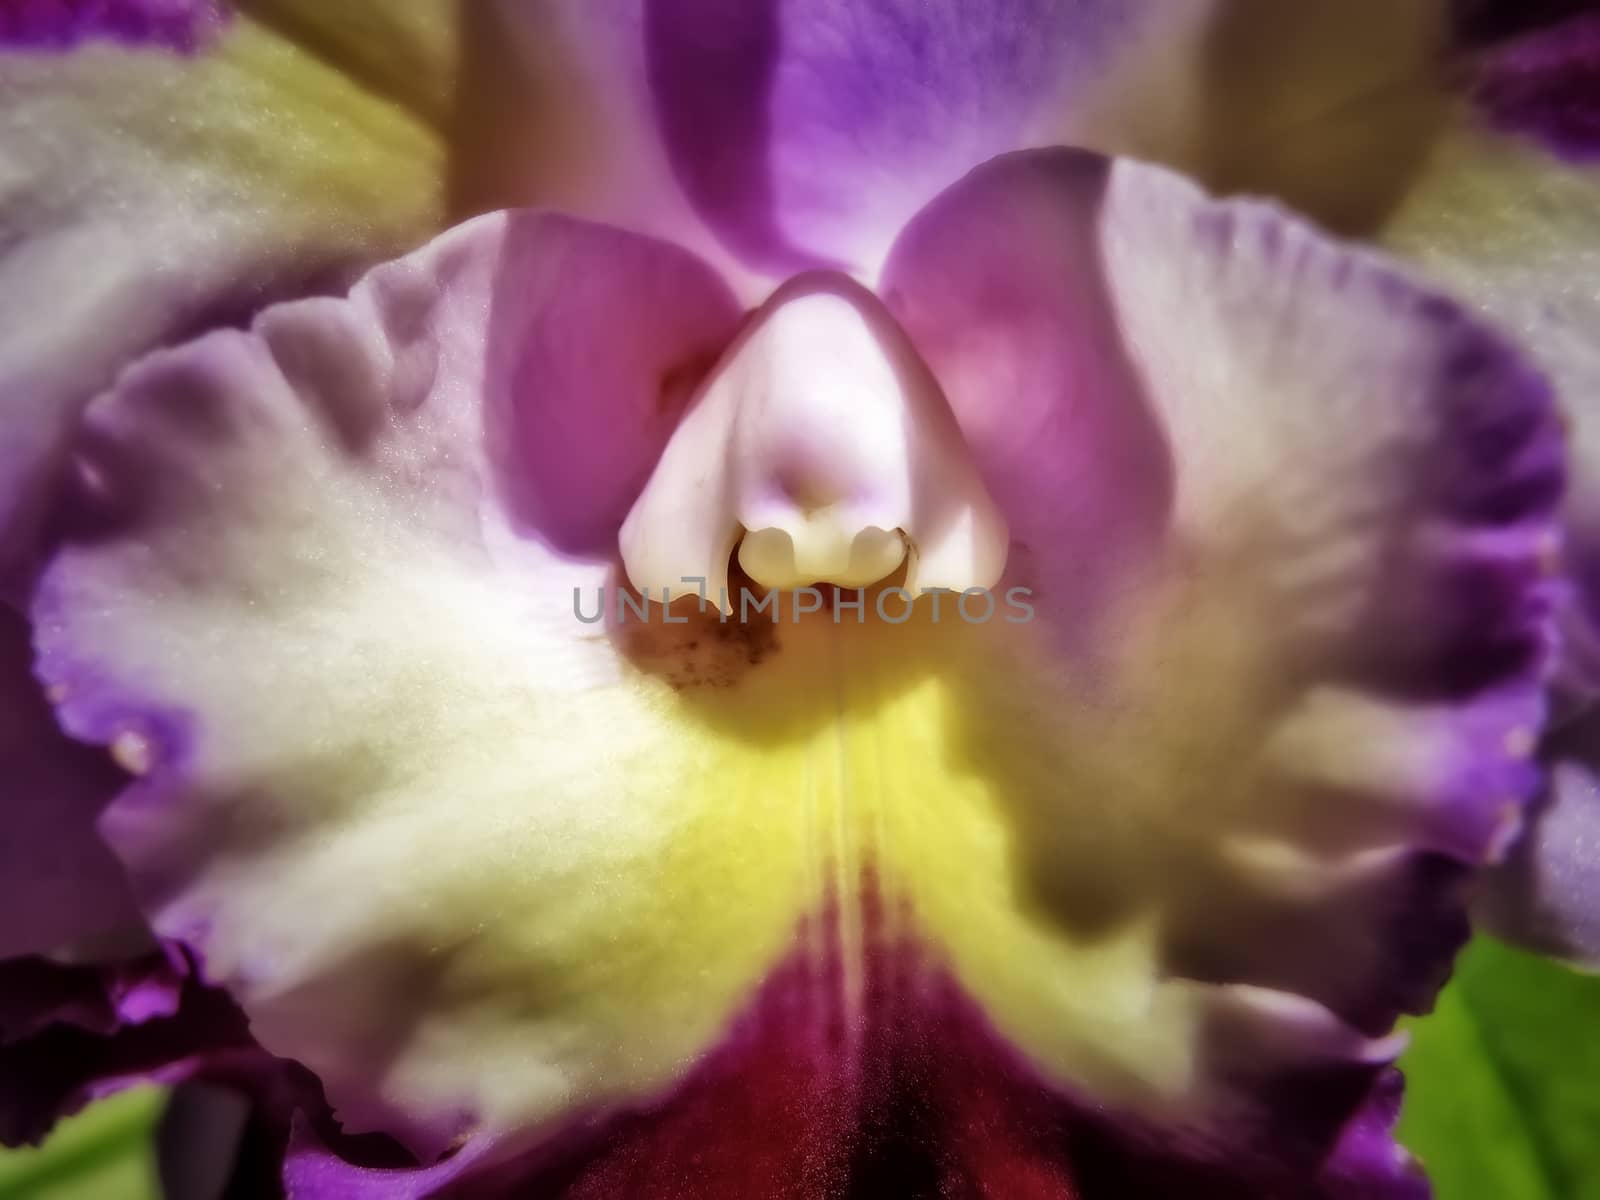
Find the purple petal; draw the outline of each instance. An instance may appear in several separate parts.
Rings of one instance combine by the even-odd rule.
[[[1173,501],[1173,452],[1119,330],[1093,221],[1105,194],[1109,163],[1096,155],[1043,152],[997,160],[949,190],[907,226],[885,268],[882,295],[942,384],[990,490],[1012,527],[1014,563],[1027,563],[1054,596],[1077,607],[1075,625],[1087,647],[1103,636],[1095,620],[1132,570],[1149,561],[1166,533]]]
[[[1229,1200],[1242,1195],[1300,1200],[1423,1200],[1429,1193],[1417,1169],[1391,1139],[1400,1091],[1398,1073],[1377,1064],[1330,1062],[1250,1082],[1272,1100],[1270,1108],[1239,1114],[1221,1142],[1141,1126],[1046,1083],[1014,1054],[957,985],[911,943],[888,942],[869,953],[863,985],[870,1002],[857,1020],[814,1008],[831,986],[802,955],[780,966],[719,1048],[667,1095],[646,1106],[602,1120],[579,1120],[531,1154],[500,1160],[473,1146],[429,1169],[375,1171],[346,1163],[301,1129],[291,1146],[285,1175],[291,1194],[313,1200],[420,1198],[440,1187],[463,1200],[502,1200],[533,1195],[582,1200],[823,1200],[842,1195],[889,1196],[911,1186],[928,1195],[992,1195],[1014,1200],[1121,1200],[1133,1196],[1182,1196],[1189,1200]],[[795,1021],[805,1011],[818,1025]]]
[[[908,227],[884,272],[887,300],[939,380],[1014,534],[1010,582],[1034,588],[1033,602],[1086,682],[1118,704],[1119,646],[1149,643],[1137,656],[1177,707],[1127,736],[1158,745],[1157,724],[1193,729],[1227,721],[1219,705],[1243,704],[1254,766],[1232,802],[1259,811],[1266,842],[1206,864],[1186,842],[1187,861],[1147,869],[1191,896],[1174,904],[1170,948],[1186,973],[1268,984],[1314,998],[1370,1032],[1429,1003],[1463,937],[1466,870],[1501,853],[1539,779],[1533,762],[1555,592],[1549,577],[1553,511],[1562,494],[1561,438],[1545,384],[1505,341],[1383,262],[1335,245],[1264,205],[1211,202],[1166,172],[1055,150],[999,158],[946,193]],[[1084,858],[1051,869],[1087,880],[1105,863],[1125,882],[1128,854],[1159,854],[1141,828],[1139,850],[1085,838]],[[1298,870],[1326,880],[1294,898],[1287,878]],[[1223,628],[1239,619],[1253,630],[1231,651]],[[1409,457],[1426,445],[1427,470]]]
[[[351,1162],[319,1138],[306,1120],[296,1119],[285,1153],[281,1178],[289,1194],[303,1200],[426,1200],[440,1194],[439,1189],[468,1173],[481,1157],[482,1149],[472,1149],[449,1156],[439,1163],[425,1167],[377,1167]],[[463,1200],[475,1200],[479,1191],[469,1186],[452,1192]]]
[[[1485,53],[1476,65],[1472,103],[1500,129],[1538,139],[1556,153],[1578,162],[1600,163],[1600,11],[1594,11]]]
[[[160,955],[103,967],[66,967],[36,959],[12,959],[0,965],[0,1144],[35,1144],[60,1119],[95,1099],[146,1081],[175,1082],[208,1068],[251,1046],[243,1019],[225,996],[199,985],[180,958]]]
[[[1390,669],[1437,673],[1428,689],[1516,677],[1542,656],[1542,568],[1551,540],[1543,519],[1561,491],[1561,455],[1544,382],[1505,343],[1444,301],[1356,251],[1339,249],[1264,205],[1210,203],[1166,174],[1063,150],[1010,155],[979,169],[920,214],[898,241],[883,278],[887,301],[938,376],[1028,564],[1057,602],[1091,614],[1114,597],[1126,578],[1193,537],[1215,542],[1230,558],[1263,552],[1314,554],[1318,536],[1344,546],[1351,567],[1363,545],[1373,571],[1392,521],[1419,537],[1438,513],[1456,523],[1436,556],[1418,557],[1411,580],[1384,573],[1394,610],[1358,638],[1389,638],[1410,650]],[[1395,468],[1385,438],[1437,441],[1449,467],[1425,482]],[[1378,381],[1415,400],[1386,426],[1370,425],[1351,397],[1374,391]],[[1365,501],[1324,496],[1319,482],[1353,459],[1370,463]],[[1294,495],[1277,514],[1253,515],[1280,471],[1294,471]],[[1308,357],[1331,327],[1351,331],[1285,379],[1285,345]],[[1470,578],[1475,588],[1448,620],[1431,606]],[[1319,588],[1373,587],[1330,568]],[[1066,557],[1086,544],[1098,548],[1090,563]],[[1295,404],[1319,415],[1315,422],[1296,419]],[[1364,347],[1358,360],[1345,359],[1345,346]]]
[[[1537,952],[1600,970],[1600,739],[1600,715],[1592,712],[1552,736],[1545,752],[1551,765],[1548,792],[1530,818],[1528,828],[1505,862],[1486,880],[1476,913],[1493,933]]]
[[[17,957],[0,960],[0,973],[6,984],[0,991],[0,1043],[13,1044],[53,1026],[70,1026],[93,1034],[110,1035],[124,1026],[172,1016],[177,1010],[185,972],[182,962],[168,955],[152,954],[140,959],[97,966],[71,966],[36,957]]]
[[[1594,113],[1593,58],[1600,34],[1600,13],[1540,29],[1521,39],[1491,46],[1465,66],[1464,91],[1402,205],[1386,220],[1380,239],[1515,334],[1552,381],[1570,426],[1571,488],[1564,512],[1564,547],[1550,546],[1551,566],[1564,566],[1569,584],[1563,607],[1561,691],[1568,706],[1600,698],[1600,411],[1588,398],[1600,393],[1600,294],[1590,283],[1600,269],[1600,165],[1588,152],[1595,144],[1585,132]]]
[[[512,158],[536,163],[512,195],[700,245],[704,222],[745,265],[777,279],[805,266],[836,265],[871,281],[900,225],[937,193],[993,154],[1064,143],[1171,163],[1221,190],[1276,193],[1340,229],[1367,225],[1402,193],[1437,121],[1441,93],[1434,80],[1444,8],[1373,0],[1305,0],[1290,7],[1261,0],[1195,5],[1099,0],[1004,0],[975,7],[956,0],[609,0],[587,5],[543,5],[504,0],[500,7],[517,44],[535,133]],[[582,97],[562,111],[553,97]]]
[[[130,45],[152,45],[187,53],[194,51],[220,28],[227,15],[221,0],[7,0],[0,8],[0,49],[10,46],[65,49],[87,40],[108,39]]]
[[[816,1047],[796,1042],[791,1010],[817,985],[802,961],[775,976],[731,1043],[657,1106],[604,1124],[578,1127],[537,1155],[496,1163],[475,1145],[429,1168],[376,1165],[348,1139],[328,1139],[298,1107],[308,1095],[283,1082],[255,1087],[255,1107],[212,1087],[183,1086],[162,1136],[170,1156],[163,1169],[174,1196],[197,1195],[194,1155],[203,1151],[212,1181],[228,1174],[256,1189],[280,1169],[289,1194],[309,1200],[402,1200],[436,1195],[442,1184],[464,1200],[546,1194],[582,1200],[736,1200],[833,1197],[848,1177],[863,1188],[918,1178],[952,1187],[979,1187],[1022,1200],[1110,1200],[1131,1194],[1181,1193],[1198,1200],[1249,1194],[1359,1199],[1424,1197],[1426,1190],[1388,1138],[1398,1095],[1394,1073],[1372,1068],[1287,1076],[1275,1082],[1282,1099],[1272,1123],[1239,1140],[1255,1149],[1223,1161],[1110,1122],[1103,1115],[1031,1081],[955,987],[934,975],[922,987],[915,1008],[883,1010],[861,1032],[863,1092],[854,1099],[830,1094],[848,1075],[821,1071]],[[239,1067],[227,1066],[232,1038],[224,1035],[203,1067],[166,1026],[143,1040],[142,1052],[164,1045],[184,1060],[150,1068],[157,1077],[269,1075],[244,1049],[231,1051]],[[900,989],[916,962],[906,946],[872,958],[869,990]],[[242,1119],[277,1129],[260,1148],[233,1161]],[[1309,1095],[1349,1097],[1357,1114],[1341,1128],[1337,1109],[1306,1102]],[[125,1046],[99,1057],[122,1073],[140,1054]],[[203,1005],[188,1000],[182,1015],[194,1025],[207,1016]],[[688,1147],[697,1149],[691,1170],[678,1168]],[[850,1107],[858,1134],[852,1137],[842,1119]],[[287,1148],[281,1123],[294,1111]],[[218,1144],[201,1146],[191,1140],[203,1134]]]
[[[1072,103],[1074,84],[1127,35],[1133,22],[1120,5],[1099,0],[1002,0],[977,8],[944,0],[896,0],[864,5],[821,0],[646,0],[644,18],[650,80],[663,136],[687,193],[740,257],[776,274],[827,262],[868,266],[921,202],[974,163],[1037,138],[1048,109]]]
[[[1457,38],[1469,45],[1493,42],[1544,26],[1552,25],[1576,14],[1595,11],[1595,0],[1453,0],[1453,12]]]
[[[486,351],[491,365],[484,419],[490,458],[513,526],[570,555],[609,558],[616,550],[617,534],[698,382],[735,334],[741,314],[731,292],[686,252],[584,223],[551,218],[543,221],[538,234],[508,239],[495,284],[508,301],[498,306]]]
[[[95,821],[125,780],[102,751],[71,741],[57,729],[52,711],[33,675],[28,625],[22,617],[0,603],[0,959],[80,945],[143,927],[123,870],[99,836]]]

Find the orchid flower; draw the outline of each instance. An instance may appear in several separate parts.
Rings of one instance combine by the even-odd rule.
[[[489,6],[26,0],[0,10],[0,563],[18,611],[5,611],[0,1001],[0,1138],[35,1140],[58,1114],[139,1079],[221,1085],[248,1099],[223,1138],[205,1110],[172,1165],[174,1194],[214,1194],[232,1172],[295,1197],[1233,1196],[1397,1200],[1428,1195],[1420,1169],[1396,1143],[1398,1017],[1427,1010],[1464,938],[1481,870],[1514,855],[1484,911],[1562,954],[1596,951],[1587,777],[1540,754],[1582,752],[1581,719],[1546,744],[1547,714],[1583,712],[1585,389],[1600,367],[1581,331],[1596,313],[1563,258],[1595,253],[1581,121],[1553,144],[1538,105],[1596,43],[1494,42],[1439,62],[1501,19],[1489,6],[996,0],[553,0]],[[1549,212],[1508,224],[1503,198],[1527,187]],[[1493,220],[1466,230],[1461,189],[1483,189]]]

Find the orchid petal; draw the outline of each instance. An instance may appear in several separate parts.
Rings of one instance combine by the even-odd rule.
[[[771,284],[743,266],[721,246],[675,179],[671,160],[655,126],[640,0],[490,0],[463,10],[462,61],[457,106],[461,140],[475,149],[461,158],[453,183],[459,212],[473,212],[537,205],[674,242],[712,264],[752,306],[763,298]]]
[[[687,192],[740,255],[780,274],[815,265],[870,264],[914,210],[967,168],[1001,149],[1028,143],[1045,111],[1073,103],[1080,80],[1127,37],[1128,17],[1116,3],[1006,0],[980,8],[922,0],[855,5],[832,2],[725,3],[720,0],[652,0],[644,5],[642,30],[659,128]]]
[[[533,120],[523,203],[550,196],[570,211],[675,238],[706,256],[705,225],[740,263],[770,279],[817,266],[842,268],[871,283],[899,227],[937,193],[990,156],[1014,149],[1069,144],[1174,163],[1219,189],[1272,192],[1340,228],[1366,227],[1395,198],[1434,125],[1443,92],[1434,69],[1447,32],[1444,0],[1397,4],[1384,0],[1191,0],[1000,0],[977,6],[954,0],[582,0],[502,0],[499,11],[521,52],[519,71]],[[584,97],[562,112],[551,97]]]
[[[1564,564],[1570,588],[1563,602],[1559,700],[1568,710],[1580,710],[1600,699],[1600,404],[1600,297],[1592,283],[1600,269],[1600,94],[1594,83],[1594,65],[1600,52],[1600,15],[1590,13],[1484,49],[1470,67],[1469,84],[1416,186],[1383,232],[1387,245],[1410,257],[1517,335],[1556,385],[1571,432],[1571,489],[1565,508]],[[1567,740],[1557,737],[1546,751],[1555,764],[1550,796],[1505,870],[1493,879],[1482,911],[1498,931],[1544,951],[1593,961],[1600,893],[1586,884],[1593,804],[1585,784],[1590,772],[1583,754],[1567,762]]]
[[[298,1200],[426,1200],[439,1194],[439,1189],[468,1173],[481,1157],[481,1147],[459,1152],[426,1167],[379,1167],[352,1163],[321,1141],[303,1118],[294,1122],[285,1152],[283,1178],[286,1190]]]
[[[12,611],[0,605],[0,813],[0,958],[56,951],[111,939],[143,925],[121,866],[101,840],[94,823],[123,780],[104,752],[69,741],[56,727],[49,704],[31,672],[32,654],[26,623]]]
[[[66,51],[0,44],[0,331],[0,567],[12,567],[25,552],[60,468],[63,449],[83,404],[135,355],[208,324],[224,323],[278,296],[327,286],[351,271],[421,241],[442,219],[444,163],[437,133],[406,107],[278,34],[274,27],[241,12],[197,40],[192,53],[92,37]],[[261,5],[280,18],[292,5]]]
[[[881,283],[886,302],[939,380],[988,487],[1012,528],[1014,562],[1061,603],[1080,597],[1076,634],[1084,643],[1098,640],[1095,612],[1113,599],[1128,571],[1147,560],[1166,533],[1172,502],[1174,452],[1143,389],[1111,299],[1095,212],[1107,194],[1107,162],[1095,155],[1050,151],[1000,158],[949,190],[913,221],[895,245]]]
[[[734,337],[739,311],[703,265],[658,242],[535,213],[484,218],[371,275],[345,300],[306,300],[142,364],[90,410],[67,539],[38,590],[40,667],[73,734],[112,747],[140,776],[102,822],[161,934],[194,945],[267,1048],[315,1069],[347,1128],[401,1135],[427,1170],[471,1169],[472,1177],[539,1194],[667,1196],[690,1170],[702,1196],[820,1195],[914,1161],[937,1182],[976,1181],[1015,1194],[1416,1196],[1416,1178],[1390,1139],[1394,1016],[1426,1005],[1464,931],[1460,895],[1472,867],[1494,856],[1536,779],[1526,757],[1548,632],[1542,553],[1560,486],[1559,441],[1541,381],[1498,339],[1387,268],[1260,206],[1216,204],[1165,172],[1064,153],[1004,159],[936,202],[901,242],[886,298],[943,388],[1016,539],[1038,622],[970,621],[920,606],[908,622],[725,621],[681,603],[652,621],[574,610],[574,593],[618,584],[614,537],[687,395]],[[928,314],[968,318],[997,369],[1051,329],[1064,347],[1018,404],[1024,439],[954,329]],[[1063,428],[1112,459],[1164,467],[1112,568],[1098,536],[1118,497]],[[944,305],[963,252],[1022,272],[994,318]],[[1085,605],[1063,558],[1109,585]],[[295,1161],[339,1179],[307,1141]],[[551,480],[592,489],[572,508]],[[1098,621],[1089,659],[1077,623]]]
[[[1426,1005],[1463,933],[1454,874],[1501,854],[1537,781],[1533,758],[1551,593],[1552,511],[1560,496],[1561,442],[1544,385],[1505,341],[1377,260],[1336,248],[1268,206],[1212,203],[1167,173],[1063,151],[1008,156],[978,170],[914,220],[891,256],[883,281],[890,305],[940,381],[1014,533],[1012,582],[1033,586],[1036,605],[1114,716],[1079,743],[1061,729],[1065,760],[1042,778],[1086,777],[1081,791],[1169,797],[1170,811],[1216,822],[1212,800],[1182,801],[1179,778],[1140,784],[1164,742],[1211,797],[1224,770],[1201,746],[1238,758],[1225,803],[1237,830],[1217,844],[1211,867],[1194,843],[1165,859],[1151,822],[1125,816],[1137,833],[1091,835],[1081,819],[1034,831],[1039,878],[1122,921],[1149,899],[1129,858],[1152,853],[1149,878],[1173,890],[1165,948],[1178,961],[1314,999],[1363,1029],[1383,1029],[1398,1010]],[[998,710],[993,737],[1020,720],[1017,704],[1071,709],[1049,692]],[[1132,720],[1126,691],[1144,677],[1150,724]],[[1015,976],[994,965],[960,971],[1004,991]],[[1129,775],[1095,776],[1101,759],[1132,764]],[[1121,752],[1106,747],[1119,725],[1131,740]],[[979,987],[988,1012],[1004,1008]]]
[[[145,523],[153,570],[114,621],[150,653],[151,683],[169,675],[172,621],[228,639],[261,637],[255,661],[369,679],[359,702],[336,688],[309,744],[308,709],[257,690],[260,708],[213,725],[196,687],[231,709],[242,677],[231,672],[126,698],[151,720],[125,725],[132,711],[76,666],[49,618],[41,636],[62,652],[63,712],[82,735],[122,746],[123,756],[165,781],[182,758],[181,784],[134,788],[107,818],[111,839],[133,867],[157,926],[201,948],[210,973],[242,999],[264,1044],[315,1066],[354,1129],[392,1122],[426,1144],[429,1129],[450,1141],[462,1116],[503,1128],[530,1105],[563,1106],[569,1089],[606,1083],[605,1062],[506,1075],[508,1036],[556,1049],[551,1019],[604,1039],[629,1011],[605,983],[651,963],[670,980],[685,946],[648,922],[635,933],[641,964],[579,969],[616,914],[656,894],[573,889],[658,840],[646,749],[629,738],[647,711],[602,716],[595,688],[613,685],[620,669],[605,637],[574,619],[572,590],[608,580],[617,528],[662,444],[688,385],[732,335],[740,312],[716,280],[677,249],[549,216],[490,217],[438,242],[426,255],[374,274],[350,302],[312,301],[269,311],[253,335],[219,334],[132,372],[93,426],[91,471],[114,520]],[[328,901],[314,937],[291,909],[249,900],[284,883],[270,848],[311,810],[234,825],[230,817],[254,760],[272,776],[295,758],[309,774],[301,794],[329,817],[327,853],[297,859],[295,888]],[[372,1004],[409,1023],[414,1014],[394,997],[422,984],[412,951],[456,928],[427,932],[432,906],[459,915],[461,904],[541,913],[444,959],[438,1035],[382,1034]],[[488,1017],[484,1040],[451,1022],[465,1011],[525,992],[529,966],[581,991],[545,1015]],[[379,595],[392,620],[353,642],[317,614],[326,602],[362,611]],[[351,871],[377,873],[420,901],[378,911],[345,889]],[[208,856],[236,844],[241,870],[214,875],[187,860],[193,822],[213,822]],[[707,1037],[718,1011],[698,992],[672,1004],[685,1037]],[[592,762],[612,753],[639,764],[634,811]],[[234,629],[232,600],[206,618],[206,596],[240,595],[256,593],[264,620],[251,631]],[[635,1046],[643,1070],[666,1071],[683,1047],[652,1032]],[[199,501],[218,518],[198,545],[168,522]],[[430,802],[458,785],[475,797],[465,823]],[[425,861],[412,862],[414,821],[439,822]],[[214,584],[187,595],[180,578],[210,558]],[[375,823],[336,818],[338,792],[370,810]],[[236,522],[271,536],[278,551],[258,559]],[[499,767],[474,747],[526,747]],[[392,640],[411,642],[437,665],[405,681],[420,661]],[[482,841],[482,819],[500,827],[503,856]],[[437,726],[434,703],[454,695],[456,718]],[[207,499],[220,470],[230,483],[219,507]],[[409,786],[389,772],[408,760],[421,772]],[[170,462],[155,476],[133,465],[151,454]],[[46,582],[46,609],[76,604]],[[603,545],[592,517],[611,512],[613,525]],[[439,758],[436,735],[455,747]]]
[[[1485,52],[1474,65],[1471,101],[1477,113],[1495,128],[1537,140],[1562,158],[1592,165],[1600,160],[1600,13],[1592,11],[1586,15]]]
[[[1489,50],[1476,68],[1481,83],[1459,102],[1453,120],[1410,195],[1383,230],[1384,243],[1419,264],[1519,337],[1555,384],[1572,431],[1573,470],[1566,517],[1566,564],[1576,590],[1567,612],[1562,684],[1579,698],[1600,696],[1600,406],[1593,401],[1600,393],[1600,295],[1591,284],[1600,268],[1600,162],[1553,152],[1548,139],[1560,132],[1538,124],[1538,94],[1557,95],[1567,79],[1561,67],[1600,47],[1600,15],[1557,26]]]
[[[130,44],[163,46],[177,51],[192,51],[221,27],[224,16],[219,0],[14,0],[0,11],[0,46],[68,47],[87,40],[110,39]]]
[[[1476,913],[1492,932],[1544,954],[1600,971],[1600,752],[1595,741],[1600,719],[1589,713],[1555,735],[1546,750],[1551,763],[1548,793],[1530,817],[1530,828],[1504,863],[1486,881]]]
[[[1453,15],[1457,40],[1463,47],[1491,43],[1513,35],[1553,24],[1561,20],[1594,9],[1593,0],[1454,0]]]

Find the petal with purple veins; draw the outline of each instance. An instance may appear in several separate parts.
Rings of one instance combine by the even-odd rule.
[[[1554,383],[1572,430],[1573,467],[1571,493],[1566,509],[1567,564],[1577,592],[1570,610],[1563,682],[1578,696],[1600,693],[1600,650],[1595,649],[1600,617],[1600,406],[1593,399],[1600,391],[1600,300],[1590,282],[1600,270],[1600,165],[1579,154],[1562,154],[1570,124],[1540,125],[1538,95],[1549,97],[1551,116],[1564,111],[1565,66],[1600,47],[1600,17],[1582,17],[1485,50],[1473,66],[1472,81],[1413,189],[1382,231],[1384,244],[1413,260],[1492,317],[1523,342]]]
[[[1532,29],[1510,40],[1490,40],[1462,67],[1463,85],[1449,122],[1415,184],[1380,234],[1388,247],[1410,258],[1516,335],[1552,380],[1571,433],[1572,467],[1559,562],[1565,573],[1557,702],[1569,714],[1580,713],[1600,698],[1600,403],[1600,296],[1592,284],[1600,267],[1600,105],[1595,66],[1600,62],[1600,16],[1581,6],[1554,4],[1512,13],[1509,6],[1479,5],[1483,20],[1500,21],[1513,15]],[[1550,792],[1508,865],[1490,883],[1481,911],[1497,931],[1550,953],[1593,959],[1600,900],[1588,881],[1600,856],[1591,845],[1593,820],[1585,754],[1570,760],[1564,733],[1549,744],[1554,771]]]

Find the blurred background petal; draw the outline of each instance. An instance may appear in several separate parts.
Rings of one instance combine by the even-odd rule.
[[[136,354],[204,327],[237,320],[271,298],[346,285],[355,270],[419,244],[444,220],[444,149],[438,124],[449,88],[443,64],[453,29],[439,4],[407,6],[410,17],[380,16],[378,4],[340,5],[336,16],[310,4],[250,3],[189,53],[95,37],[60,50],[0,44],[0,446],[0,567],[26,551],[81,405]]]
[[[1600,971],[1600,711],[1591,710],[1560,729],[1548,740],[1544,756],[1551,767],[1545,796],[1532,814],[1530,827],[1504,863],[1487,878],[1475,914],[1487,929],[1526,948]]]

